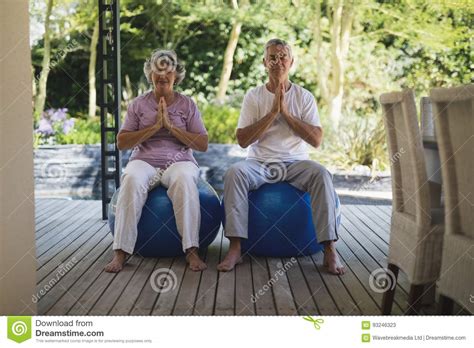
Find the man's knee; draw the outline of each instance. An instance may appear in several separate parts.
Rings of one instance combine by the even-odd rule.
[[[236,181],[240,179],[247,179],[248,177],[248,169],[244,161],[242,161],[234,164],[228,169],[224,177],[224,181],[227,183],[231,183]]]
[[[333,177],[331,172],[325,167],[321,164],[315,161],[305,161],[306,167],[307,169],[310,173],[313,178],[325,179],[329,179],[331,182]]]

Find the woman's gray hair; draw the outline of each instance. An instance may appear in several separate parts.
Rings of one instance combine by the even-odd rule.
[[[183,81],[186,72],[184,64],[178,59],[175,51],[169,50],[158,49],[153,51],[150,58],[145,61],[143,70],[147,80],[152,85],[152,72],[160,73],[172,71],[176,71],[176,76],[175,83],[176,85]]]
[[[277,45],[280,45],[286,48],[291,59],[292,58],[293,58],[292,50],[290,45],[285,41],[277,38],[276,38],[269,40],[265,45],[265,49],[264,56],[266,59],[267,55],[267,51],[269,47]]]

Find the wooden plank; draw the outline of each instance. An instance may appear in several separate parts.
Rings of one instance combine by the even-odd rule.
[[[180,290],[184,273],[187,266],[184,256],[182,257],[176,257],[173,262],[169,271],[168,276],[169,284],[161,291],[159,296],[153,308],[152,315],[171,315],[178,294]]]
[[[344,262],[349,273],[344,275],[340,278],[346,283],[346,288],[350,291],[355,300],[359,303],[363,315],[380,315],[382,298],[382,293],[376,291],[370,287],[369,282],[370,274],[368,270],[355,254],[366,252],[361,247],[353,246],[356,251],[354,253],[347,244],[345,240],[341,238],[337,243],[337,249],[341,257],[341,261]],[[393,310],[394,315],[403,313],[398,304],[394,303]],[[347,274],[350,278],[350,284],[346,282]]]
[[[77,210],[82,211],[84,206],[80,203],[72,203],[67,205],[64,209],[61,209],[59,213],[63,215],[52,219],[48,222],[46,226],[39,228],[39,224],[36,225],[36,243],[41,242],[49,237],[51,233],[55,231],[59,228],[63,228],[72,222],[76,221],[76,214],[74,214],[74,218],[70,217],[71,211]]]
[[[372,222],[372,223],[368,224],[364,223],[353,211],[353,207],[345,209],[345,215],[347,219],[347,223],[356,226],[357,232],[365,237],[363,240],[370,241],[370,244],[378,248],[385,256],[388,255],[388,247],[389,249],[388,243],[381,239],[378,234],[373,230],[378,228],[378,226]],[[353,231],[352,229],[348,231],[351,233]],[[342,223],[344,224],[344,220]]]
[[[389,218],[388,221],[390,221],[390,218],[392,214],[392,206],[390,205],[377,205],[377,210],[384,214]]]
[[[222,227],[216,238],[207,249],[206,256],[206,261],[208,268],[202,275],[195,303],[193,314],[196,315],[212,315],[214,312],[215,301],[218,281],[219,277],[219,273],[216,269],[220,259],[221,249],[221,245],[223,237],[223,231]]]
[[[172,312],[172,315],[192,315],[201,277],[203,272],[196,272],[189,269],[189,267],[186,267],[184,276],[182,281],[181,288],[178,294],[175,305]],[[207,273],[207,270],[203,271]]]
[[[287,275],[281,271],[283,263],[282,265],[281,259],[277,258],[267,258],[267,261],[270,274],[270,279],[272,286],[274,297],[275,302],[278,315],[297,315],[298,313],[288,280]]]
[[[111,260],[113,253],[110,239],[104,238],[86,255],[81,258],[78,264],[61,279],[57,286],[53,287],[38,303],[38,311],[40,314],[61,315],[65,315],[99,275],[107,263]]]
[[[236,273],[235,282],[236,280],[235,291],[235,315],[255,315],[255,304],[252,300],[252,296],[254,293],[252,277],[252,270],[250,257],[247,254],[242,257],[243,262],[237,266],[235,271]]]
[[[52,273],[56,270],[59,265],[69,262],[74,264],[74,266],[98,244],[102,239],[106,238],[109,243],[111,240],[111,238],[107,238],[107,231],[104,225],[103,227],[98,229],[96,233],[91,237],[93,238],[88,238],[85,243],[76,248],[75,246],[67,248],[58,254],[54,257],[47,263],[37,271],[37,278],[39,284],[50,278]]]
[[[369,211],[373,212],[374,220],[381,228],[390,231],[391,219],[391,207],[376,205],[378,206],[371,206]],[[401,269],[398,276],[398,281],[402,284],[410,284],[407,274]],[[433,295],[432,291],[431,293],[427,292],[424,297],[424,298],[428,303],[433,301]],[[405,286],[404,290],[407,292],[410,291]],[[388,216],[384,212],[383,213],[384,209]],[[408,254],[408,249],[407,252]]]
[[[43,235],[36,239],[36,244],[37,248],[41,247],[44,248],[44,244],[53,245],[51,241],[57,240],[57,237],[63,236],[66,231],[67,235],[76,227],[86,222],[94,220],[97,223],[104,224],[107,222],[102,220],[98,211],[99,206],[91,207],[91,209],[82,209],[80,213],[76,214],[73,218],[66,219],[59,221],[53,225],[46,227],[47,231],[44,231]]]
[[[141,261],[141,259],[133,255],[128,258],[123,270],[118,273],[107,273],[102,269],[99,275],[83,295],[79,298],[77,300],[73,307],[69,310],[68,315],[88,315],[90,311],[101,296],[107,289],[114,279],[119,276],[122,279],[129,279],[133,274]]]
[[[326,286],[318,270],[315,266],[311,256],[305,256],[303,257],[299,257],[298,260],[302,270],[302,272],[307,282],[312,296],[316,304],[318,310],[318,314],[323,315],[339,315],[340,312]]]
[[[144,260],[144,258],[135,254],[133,257],[133,262],[130,262],[133,267],[126,267],[114,277],[112,281],[106,289],[100,296],[92,307],[88,314],[89,315],[104,315],[108,314],[120,297],[127,286],[140,268],[140,267]]]
[[[295,257],[291,258],[285,258],[281,261],[283,261],[282,270],[286,273],[298,314],[303,315],[314,315],[320,312],[319,311],[314,300],[311,292],[307,284],[303,274],[300,268],[298,261]]]
[[[355,236],[354,237],[359,243],[363,242],[363,246],[368,250],[369,254],[373,256],[376,261],[380,264],[382,268],[386,268],[388,263],[387,259],[388,251],[388,246],[386,246],[377,239],[375,238],[370,238],[371,234],[369,228],[361,223],[358,218],[352,220],[348,219],[342,222],[343,225],[346,224],[346,226],[353,226],[346,229]],[[405,293],[408,293],[410,285],[406,276],[403,272],[399,273],[398,283]],[[348,215],[350,215],[350,207],[348,207]],[[377,248],[372,248],[377,245]]]
[[[35,211],[39,214],[34,216],[39,217],[49,212],[56,207],[58,207],[62,205],[66,202],[72,202],[72,200],[58,199],[36,199],[35,202]]]
[[[36,236],[39,237],[49,230],[44,228],[54,222],[62,222],[69,218],[64,214],[82,205],[80,201],[74,201],[71,203],[66,204],[63,206],[59,206],[57,210],[52,210],[50,214],[46,215],[45,219],[37,223],[36,224]]]
[[[218,281],[216,294],[214,315],[235,315],[235,279],[236,274],[235,272],[235,267],[232,271],[226,272],[219,272],[219,276]],[[223,237],[222,241],[220,261],[223,260],[228,250],[229,244],[229,238]]]
[[[37,222],[42,221],[39,219],[45,215],[45,214],[50,213],[50,207],[53,207],[60,203],[58,201],[52,200],[40,199],[42,200],[35,200],[35,221]]]
[[[262,257],[258,257],[250,256],[251,260],[251,265],[254,288],[254,296],[253,301],[255,305],[257,315],[277,315],[277,311],[273,295],[273,290],[270,284],[270,277],[267,263],[266,258]]]
[[[61,249],[61,245],[65,245],[65,243],[71,242],[87,230],[96,226],[102,226],[106,224],[101,220],[96,211],[92,210],[86,210],[83,215],[80,216],[76,219],[62,225],[55,227],[47,236],[36,243],[36,255],[38,259],[51,249],[54,249],[52,254],[59,252]]]
[[[202,279],[206,277],[205,291],[209,290],[209,281],[217,283],[218,273],[216,268],[219,257],[222,239],[221,230],[216,237],[206,250],[200,250],[200,255],[207,265],[207,269],[202,272],[194,272],[187,268],[185,272],[182,285],[173,310],[173,315],[193,315],[196,310],[197,301],[200,300],[202,306],[202,299],[199,298],[199,291],[201,287]],[[212,294],[212,299],[209,305],[209,309],[208,313],[212,313],[215,291],[211,290]],[[210,273],[212,276],[208,277]]]
[[[390,216],[386,216],[378,207],[379,206],[365,206],[360,210],[364,209],[365,210],[365,214],[366,215],[362,214],[366,219],[370,213],[371,221],[374,222],[380,227],[381,231],[385,231],[389,236],[390,234],[391,228],[390,230],[391,222],[391,214]]]
[[[388,246],[390,241],[390,229],[385,228],[379,225],[379,217],[373,213],[371,209],[367,206],[352,206],[349,210],[352,214],[358,218],[359,220],[373,231],[374,235],[378,237]]]
[[[48,199],[41,199],[35,198],[34,203],[35,201],[35,211],[42,209],[49,204],[52,203],[52,200]]]
[[[392,214],[392,206],[382,205],[369,205],[371,206],[367,206],[380,217],[380,219],[388,223],[390,223]]]
[[[354,236],[350,233],[344,233],[342,238],[367,269],[370,275],[374,271],[380,268],[386,268],[386,258],[379,250],[372,246],[365,240],[360,240],[363,238],[358,235]],[[406,302],[407,296],[406,292],[402,290],[402,288],[398,282],[394,301],[402,308],[404,308]],[[343,230],[348,231],[346,226],[355,227],[351,225],[346,225],[347,221],[342,224]],[[367,277],[367,283],[369,280]]]
[[[153,309],[155,303],[161,294],[153,289],[152,282],[154,280],[156,280],[156,276],[158,273],[162,274],[163,270],[168,270],[171,268],[174,258],[160,258],[156,264],[150,276],[142,289],[129,314],[132,315],[150,315]]]
[[[37,272],[37,278],[40,282],[49,272],[60,264],[66,259],[70,257],[75,251],[80,249],[84,244],[89,245],[94,245],[108,233],[108,225],[94,224],[93,225],[78,235],[80,236],[71,241],[65,240],[57,244],[55,249],[49,251],[37,258],[39,265]],[[58,253],[55,255],[56,249],[58,249]]]
[[[139,268],[135,273],[130,282],[129,282],[109,313],[109,315],[128,315],[132,309],[135,303],[138,298],[144,287],[149,281],[150,276],[154,268],[158,261],[158,259],[154,258],[145,258]]]
[[[341,314],[346,315],[359,315],[361,314],[360,310],[341,280],[341,276],[330,274],[327,271],[323,266],[323,258],[324,256],[322,252],[315,254],[311,256],[323,280],[335,302]]]

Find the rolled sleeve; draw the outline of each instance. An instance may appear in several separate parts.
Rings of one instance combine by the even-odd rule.
[[[201,114],[196,104],[190,98],[189,101],[189,115],[187,119],[186,129],[189,132],[197,134],[207,135],[208,133],[205,127],[202,119]]]
[[[136,108],[136,104],[135,101],[131,101],[127,107],[127,111],[125,119],[122,125],[120,130],[129,131],[135,131],[139,130],[139,123],[138,116]]]
[[[244,128],[251,125],[255,122],[254,117],[255,119],[258,111],[257,105],[255,101],[253,96],[249,93],[247,93],[244,98],[243,101],[239,118],[237,128]]]
[[[302,116],[302,120],[310,125],[322,127],[321,124],[317,104],[314,97],[311,93],[307,93],[304,99],[303,105]]]

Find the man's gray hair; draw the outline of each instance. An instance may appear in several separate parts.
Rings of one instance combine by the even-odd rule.
[[[166,73],[170,71],[176,71],[176,75],[175,84],[179,84],[184,79],[186,71],[183,63],[178,59],[175,51],[169,50],[158,49],[153,51],[150,58],[145,61],[143,70],[147,80],[152,85],[152,73]]]
[[[269,40],[265,45],[265,49],[264,56],[266,59],[267,55],[267,51],[269,47],[277,45],[281,45],[286,48],[290,57],[293,58],[292,50],[290,45],[285,41],[277,38],[276,38]]]

